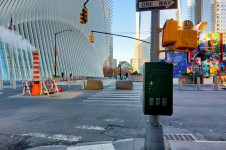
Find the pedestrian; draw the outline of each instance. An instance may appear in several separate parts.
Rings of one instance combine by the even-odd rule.
[[[62,81],[64,78],[64,72],[61,73]]]
[[[72,72],[70,75],[70,79],[72,79]]]
[[[125,81],[128,77],[128,72],[126,72],[125,77]]]

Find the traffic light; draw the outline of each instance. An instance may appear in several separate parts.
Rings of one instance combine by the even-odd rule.
[[[88,21],[88,9],[86,8],[83,9],[84,15],[84,20],[86,24]]]
[[[84,13],[83,10],[80,14],[80,22],[81,24],[85,24],[84,15]]]
[[[164,28],[163,26],[162,41],[162,47],[168,46],[169,45],[173,45],[177,40],[178,23],[178,21],[171,19],[169,21],[168,19],[165,23]]]
[[[80,14],[80,23],[82,24],[86,24],[88,21],[88,9],[87,8],[83,8],[81,13]]]
[[[94,35],[91,33],[89,37],[91,43],[94,43]]]
[[[174,46],[175,49],[182,49],[180,50],[188,49],[189,51],[193,51],[196,47],[197,49],[197,43],[198,39],[197,37],[198,35],[196,30],[182,29],[180,31],[179,29],[177,33],[178,37],[177,35],[177,40]]]
[[[58,56],[59,55],[58,50],[55,50],[55,55]]]

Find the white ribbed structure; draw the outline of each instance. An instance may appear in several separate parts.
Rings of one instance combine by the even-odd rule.
[[[111,32],[112,14],[112,0],[90,0],[86,6],[89,10],[88,17],[88,24],[80,24],[80,13],[85,5],[83,5],[86,0],[0,0],[0,26],[7,28],[9,27],[10,18],[13,17],[13,31],[19,34],[30,42],[34,46],[36,50],[40,51],[40,57],[41,77],[52,77],[54,74],[54,66],[53,68],[55,51],[54,34],[68,29],[75,30],[73,31],[67,31],[57,35],[56,45],[59,55],[57,58],[57,75],[60,75],[62,71],[66,74],[71,74],[78,76],[86,76],[103,77],[103,65],[105,60],[112,51],[112,41],[110,35],[98,34],[94,34],[95,38],[94,44],[89,42],[89,35],[91,30],[94,30],[106,32]],[[27,49],[18,48],[18,47],[8,42],[4,41],[4,38],[0,38],[0,75],[4,80],[15,79],[19,80],[22,79],[31,79],[32,75],[31,71],[32,65],[32,52]]]

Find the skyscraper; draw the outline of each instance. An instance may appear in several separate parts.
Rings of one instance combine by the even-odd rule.
[[[131,59],[131,63],[133,68],[133,71],[138,71],[139,73],[142,69],[145,62],[149,62],[150,60],[150,44],[144,43],[145,42],[140,42],[135,40],[134,43],[134,58]],[[137,12],[136,15],[136,33],[137,33],[135,37],[145,41],[150,42],[151,26],[151,11],[147,11],[143,12]],[[160,27],[163,27],[164,24],[167,19],[172,19],[170,18],[176,19],[177,17],[177,10],[161,10],[160,13]],[[164,56],[163,52],[161,55],[160,53],[160,58],[163,58]],[[160,34],[160,40],[161,38],[161,32]]]

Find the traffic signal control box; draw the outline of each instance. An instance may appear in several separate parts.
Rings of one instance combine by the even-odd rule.
[[[143,83],[143,90],[144,94],[143,103],[143,111],[145,115],[168,115],[168,116],[173,114],[173,65],[172,63],[158,62],[147,62],[144,64]]]
[[[176,42],[177,38],[178,25],[178,21],[171,19],[169,21],[168,19],[165,23],[164,28],[163,26],[162,39],[162,47],[163,47],[174,44]]]
[[[196,30],[192,30],[184,29],[182,30],[178,30],[178,34],[176,35],[178,35],[177,40],[174,46],[177,49],[184,49],[195,50],[193,49],[197,48],[197,32]]]

